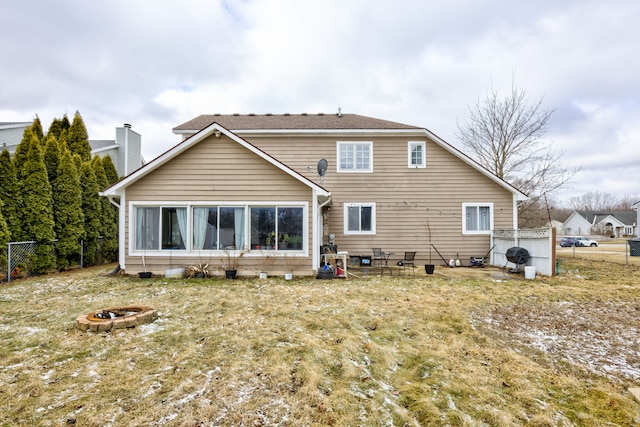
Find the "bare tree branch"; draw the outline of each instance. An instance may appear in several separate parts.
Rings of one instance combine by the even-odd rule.
[[[493,87],[484,99],[478,99],[469,109],[469,120],[463,124],[458,123],[457,136],[465,147],[469,149],[471,156],[484,167],[530,196],[530,200],[520,205],[519,214],[523,214],[527,209],[538,204],[540,200],[553,193],[569,182],[578,170],[563,166],[561,161],[562,153],[555,152],[549,142],[543,139],[549,125],[553,110],[543,109],[543,97],[533,103],[529,101],[526,91],[518,89],[512,82],[511,93],[502,99]]]

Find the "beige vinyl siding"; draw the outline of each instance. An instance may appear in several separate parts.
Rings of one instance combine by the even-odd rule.
[[[130,218],[129,211],[129,203],[144,202],[209,202],[213,204],[222,202],[307,203],[308,239],[309,256],[298,260],[297,267],[301,273],[311,274],[312,222],[312,190],[307,186],[235,142],[225,137],[217,138],[212,136],[187,150],[129,186],[126,191],[126,219]],[[218,252],[212,257],[208,251],[201,258],[175,250],[169,259],[169,254],[158,257],[149,256],[146,260],[148,270],[160,273],[169,267],[185,266],[202,262],[209,263],[219,267],[221,263]],[[243,255],[240,270],[245,274],[257,274],[262,259],[257,252]],[[142,257],[129,255],[129,231],[127,227],[125,239],[127,247],[126,269],[131,275],[142,270]],[[281,271],[285,269],[285,261],[280,257],[271,269]]]
[[[419,264],[429,259],[429,245],[425,224],[428,216],[432,232],[432,242],[446,259],[458,256],[466,264],[472,256],[483,256],[489,251],[490,239],[488,235],[462,235],[462,204],[472,202],[493,204],[494,229],[513,229],[513,196],[510,192],[421,134],[401,137],[309,137],[302,143],[293,138],[261,138],[245,136],[248,140],[315,182],[321,182],[316,172],[316,161],[324,157],[330,165],[321,185],[332,193],[332,204],[329,214],[329,233],[334,233],[339,250],[345,250],[355,255],[371,255],[371,248],[378,247],[395,253],[392,259],[401,259],[404,251],[416,251]],[[336,141],[373,141],[373,173],[337,172]],[[344,203],[376,203],[376,235],[344,235],[343,208]],[[426,141],[426,168],[409,168],[407,164],[408,141]],[[433,250],[431,258],[437,264],[443,263]]]

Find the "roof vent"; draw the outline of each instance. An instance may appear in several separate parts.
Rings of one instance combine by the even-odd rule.
[[[125,122],[124,127],[129,129],[131,128],[131,124],[126,123]]]
[[[341,118],[342,116],[341,107],[338,107],[337,117]]]

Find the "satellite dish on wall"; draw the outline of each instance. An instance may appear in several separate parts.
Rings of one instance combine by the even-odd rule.
[[[320,176],[324,176],[326,173],[328,165],[327,160],[323,158],[318,161],[317,167],[318,175]]]

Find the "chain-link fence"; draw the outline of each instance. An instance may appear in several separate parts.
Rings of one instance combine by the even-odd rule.
[[[26,242],[11,242],[7,245],[6,252],[6,280],[9,281],[30,276],[33,259],[36,253],[37,243],[34,241],[28,241]]]
[[[34,275],[32,267],[33,261],[36,255],[37,241],[26,241],[24,242],[10,242],[6,248],[0,248],[0,281],[9,281]],[[99,238],[96,246],[90,249],[84,240],[80,242],[81,248],[81,253],[79,254],[78,265],[81,269],[85,265],[85,261],[92,265],[101,264],[105,262],[111,262],[103,251],[103,239]],[[55,242],[54,243],[54,256],[56,255]],[[90,255],[87,261],[85,254]]]

